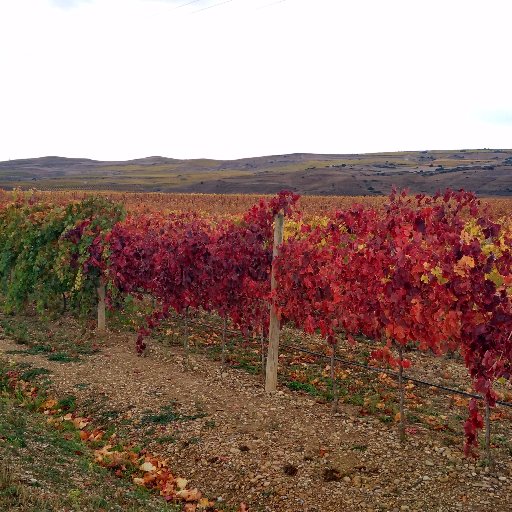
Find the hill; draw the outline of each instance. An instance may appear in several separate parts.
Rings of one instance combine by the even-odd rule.
[[[421,151],[339,155],[331,154],[309,154],[301,153],[229,160],[198,159],[182,160],[156,156],[127,161],[99,161],[78,158],[48,157],[0,162],[0,187],[7,189],[16,187],[46,190],[65,189],[215,193],[274,193],[285,188],[304,194],[327,195],[387,195],[392,186],[407,187],[413,192],[433,193],[447,187],[474,191],[483,196],[512,196],[512,150],[490,149],[474,150]]]

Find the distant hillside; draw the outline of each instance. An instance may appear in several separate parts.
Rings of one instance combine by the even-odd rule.
[[[128,161],[106,162],[76,158],[48,157],[0,162],[0,187],[8,189],[15,187],[45,189],[91,189],[137,191],[224,193],[274,193],[285,188],[304,194],[329,195],[387,195],[392,186],[407,187],[412,191],[430,193],[448,187],[475,191],[482,196],[512,196],[512,150],[484,149],[479,150],[429,151],[336,155],[299,154],[279,155],[225,161],[205,159],[182,160],[160,157],[150,157]]]

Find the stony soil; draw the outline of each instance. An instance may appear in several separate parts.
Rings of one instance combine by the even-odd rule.
[[[49,361],[45,356],[7,352],[21,348],[5,335],[0,338],[0,352],[10,359],[49,369],[55,394],[76,396],[78,407],[118,433],[158,454],[168,457],[172,468],[209,496],[234,505],[244,500],[252,511],[461,511],[509,511],[512,494],[512,460],[500,451],[495,470],[489,471],[480,463],[463,458],[461,446],[445,446],[441,434],[420,427],[411,429],[405,445],[400,445],[395,424],[385,424],[371,416],[359,416],[357,407],[340,403],[339,413],[332,416],[329,404],[320,404],[309,396],[283,389],[272,395],[263,393],[261,378],[236,369],[225,369],[200,353],[193,355],[186,366],[181,349],[153,343],[147,357],[139,357],[134,353],[132,335],[115,334],[104,339],[100,351],[77,362]],[[170,410],[175,416],[166,417]]]

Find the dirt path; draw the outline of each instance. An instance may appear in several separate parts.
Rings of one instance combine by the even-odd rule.
[[[270,396],[263,392],[260,378],[232,369],[223,371],[219,364],[199,355],[192,355],[188,371],[181,350],[153,343],[147,357],[137,357],[133,351],[133,340],[128,336],[115,335],[106,340],[100,352],[75,363],[50,362],[44,355],[7,354],[8,358],[49,369],[56,394],[76,396],[78,406],[122,432],[136,443],[147,445],[149,450],[169,458],[171,468],[190,479],[208,496],[230,503],[248,502],[251,511],[437,511],[509,511],[512,494],[512,465],[510,460],[500,461],[495,474],[491,475],[481,466],[463,458],[459,447],[441,446],[441,439],[422,429],[413,429],[405,446],[400,446],[395,425],[386,425],[371,417],[358,417],[357,408],[341,404],[339,414],[331,416],[329,406],[320,404],[308,397],[286,390]],[[23,348],[3,336],[0,340],[0,353]]]

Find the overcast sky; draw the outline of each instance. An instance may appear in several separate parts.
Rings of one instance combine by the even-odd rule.
[[[512,148],[512,129],[511,0],[11,0],[0,0],[0,160],[54,155],[116,160],[158,155],[179,158],[234,158],[295,152],[340,153],[431,149]]]

